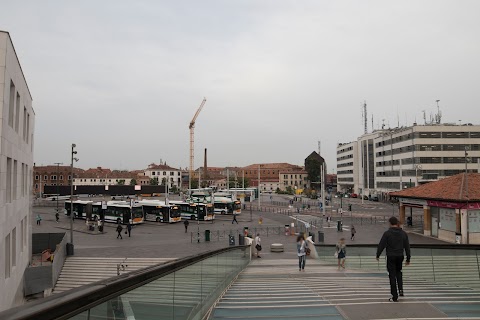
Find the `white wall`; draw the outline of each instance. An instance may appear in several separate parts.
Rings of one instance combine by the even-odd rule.
[[[35,116],[32,106],[32,100],[8,33],[0,32],[0,130],[1,134],[0,147],[0,279],[0,311],[8,308],[23,303],[23,274],[30,261],[31,253],[31,217],[32,209],[30,203],[32,190],[33,146],[34,120]],[[19,108],[14,108],[15,115],[19,111],[19,117],[18,126],[16,126],[16,115],[14,118],[13,129],[9,124],[10,81],[13,81],[15,86],[15,104],[17,103],[16,92],[20,95]],[[11,178],[7,180],[7,158],[11,159],[12,167],[16,160],[17,164],[16,176],[11,170]],[[29,124],[24,126],[24,107],[29,115]],[[24,132],[24,128],[28,130],[28,138]],[[11,194],[11,200],[6,197]],[[5,256],[9,251],[9,257]]]

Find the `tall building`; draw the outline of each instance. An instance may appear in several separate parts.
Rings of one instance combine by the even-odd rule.
[[[480,125],[429,124],[425,125],[416,125],[400,128],[379,130],[361,136],[355,141],[337,145],[337,182],[339,191],[361,193],[368,195],[377,194],[384,195],[389,192],[396,191],[448,177],[463,172],[467,167],[468,172],[479,172],[480,166]]]
[[[0,304],[0,311],[19,304],[23,301],[23,275],[31,257],[31,225],[32,209],[30,203],[32,192],[33,145],[35,116],[32,106],[32,98],[10,36],[8,32],[0,31],[0,112],[2,121],[0,147],[1,164],[0,187]]]

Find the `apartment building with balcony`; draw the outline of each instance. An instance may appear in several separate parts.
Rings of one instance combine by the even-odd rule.
[[[0,131],[1,136],[0,143],[1,170],[0,181],[0,298],[0,311],[21,304],[24,300],[23,280],[24,272],[31,259],[31,227],[32,209],[31,205],[32,185],[35,113],[32,107],[32,97],[29,89],[11,38],[8,32],[0,31],[0,116],[2,123]]]

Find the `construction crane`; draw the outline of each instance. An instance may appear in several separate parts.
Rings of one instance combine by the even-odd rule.
[[[190,156],[189,177],[189,189],[192,189],[191,183],[192,181],[194,169],[194,133],[195,123],[197,118],[204,106],[206,102],[206,98],[204,98],[200,106],[197,110],[194,116],[189,125],[190,133]]]

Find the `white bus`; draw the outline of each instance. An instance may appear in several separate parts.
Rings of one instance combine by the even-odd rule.
[[[230,198],[226,197],[219,196],[215,196],[214,199],[214,209],[215,213],[218,213],[223,215],[237,213],[235,214],[240,214],[241,212],[241,202],[238,200],[234,200]]]
[[[91,206],[91,219],[103,220],[106,222],[111,222],[125,224],[131,223],[134,224],[139,224],[144,222],[142,206],[136,204],[131,206],[129,202],[117,202],[111,201],[107,202],[107,209],[102,210],[102,203],[89,201],[75,200],[77,201],[73,201],[73,208],[74,218],[82,219],[86,219],[88,214],[88,207]],[[65,215],[70,216],[71,212],[71,202],[66,200],[64,210]]]
[[[198,203],[179,201],[170,201],[170,204],[179,206],[182,218],[191,220],[210,221],[215,219],[215,214],[213,205],[209,203]]]
[[[181,214],[179,206],[174,204],[170,205],[165,204],[165,202],[157,200],[143,200],[135,202],[143,207],[144,221],[153,221],[167,223],[173,223],[181,221]]]

